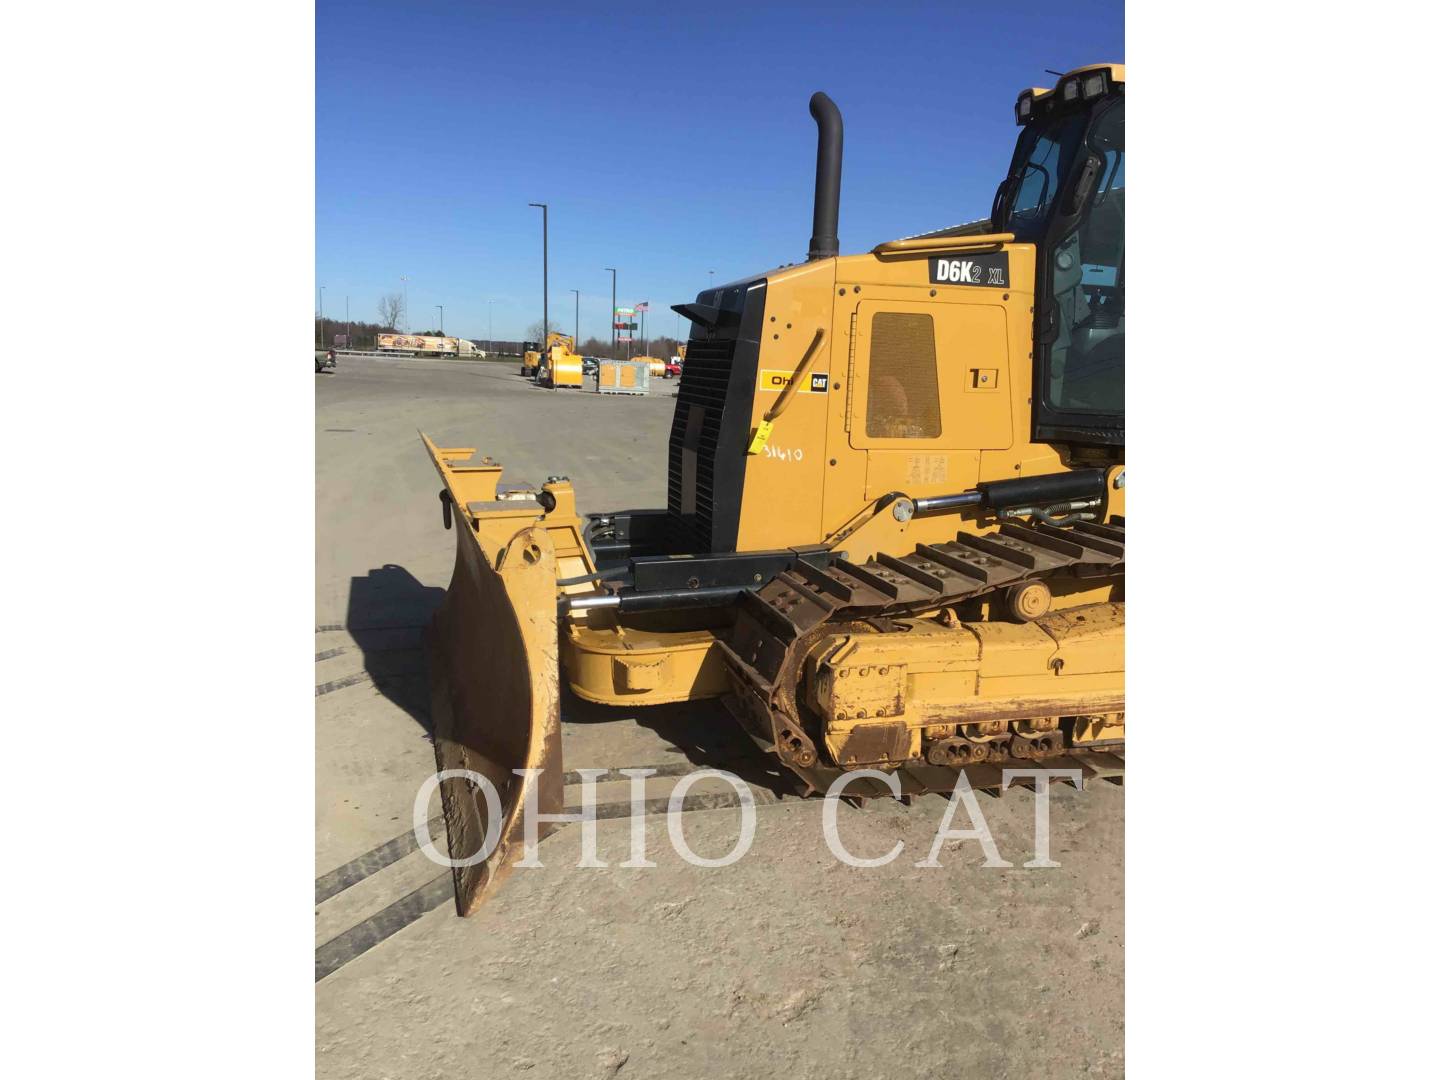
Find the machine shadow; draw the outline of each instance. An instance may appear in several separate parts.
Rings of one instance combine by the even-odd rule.
[[[363,668],[378,692],[402,709],[433,738],[429,680],[422,634],[445,596],[444,588],[425,586],[403,566],[388,564],[351,578],[345,627],[362,654]],[[669,754],[681,755],[697,769],[710,768],[731,772],[755,787],[786,796],[798,794],[798,786],[792,775],[770,756],[760,750],[718,700],[712,699],[628,708],[593,704],[578,697],[565,685],[562,672],[561,720],[582,725],[631,721],[655,733],[667,745]],[[616,761],[611,768],[651,766],[667,762],[647,761]]]
[[[576,723],[610,723],[632,719],[641,727],[651,730],[670,746],[669,753],[682,755],[697,769],[718,769],[734,774],[753,786],[784,796],[799,795],[797,781],[777,760],[761,751],[718,700],[711,699],[628,708],[600,705],[585,701],[565,687],[562,691],[562,721]],[[663,762],[615,762],[612,768],[654,766]]]
[[[412,717],[429,735],[433,736],[429,683],[422,634],[445,595],[445,589],[424,585],[402,566],[388,564],[351,579],[345,626],[362,654],[364,670],[378,691]]]

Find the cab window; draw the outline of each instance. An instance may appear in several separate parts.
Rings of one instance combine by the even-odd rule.
[[[1087,146],[1102,162],[1095,188],[1076,230],[1055,244],[1050,256],[1057,335],[1051,346],[1046,385],[1046,402],[1057,411],[1120,414],[1124,412],[1124,332],[1125,318],[1124,207],[1124,102],[1121,98],[1097,117],[1087,139]]]

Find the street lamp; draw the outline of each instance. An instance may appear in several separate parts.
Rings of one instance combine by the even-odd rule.
[[[542,209],[542,262],[543,284],[542,313],[542,337],[548,340],[548,204],[532,202],[529,206]],[[541,346],[542,351],[546,346],[546,342],[542,339]]]
[[[617,272],[615,268],[604,268],[612,274],[612,313],[611,317],[612,329],[612,347],[611,345],[612,358],[616,358],[616,331],[614,327],[615,320]]]
[[[578,289],[573,289],[569,291],[575,294],[575,311],[574,334],[574,350],[578,351],[580,344],[580,337],[578,331],[579,305],[579,298],[580,294]]]
[[[444,310],[443,305],[436,305],[437,308],[440,314],[440,320],[439,324],[440,332],[440,336],[444,336],[443,314]]]
[[[323,349],[323,326],[324,322],[323,305],[323,295],[326,287],[322,285],[319,288],[319,326],[317,332],[317,336],[319,340],[319,347]]]
[[[488,331],[487,347],[487,353],[493,353],[493,307],[494,299],[487,300]]]
[[[402,312],[405,332],[409,332],[408,315],[408,276],[402,275],[400,279],[402,281],[403,297],[402,301],[403,305]]]
[[[713,291],[713,283],[714,275],[715,271],[712,269],[708,271],[709,275],[709,286]]]

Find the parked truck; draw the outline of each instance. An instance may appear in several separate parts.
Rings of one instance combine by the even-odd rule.
[[[376,348],[379,353],[415,356],[473,356],[476,351],[475,344],[467,339],[451,337],[389,333],[382,333],[377,336]]]

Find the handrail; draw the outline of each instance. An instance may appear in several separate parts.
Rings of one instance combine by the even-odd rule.
[[[800,381],[806,374],[818,350],[818,347],[824,336],[824,329],[821,327],[816,329],[814,336],[794,371],[788,383],[782,390],[778,399],[765,415],[764,419],[773,423],[785,411],[794,395]]]
[[[818,327],[788,382],[775,402],[760,419],[746,451],[747,455],[759,453],[768,442],[774,423],[787,408],[792,400],[801,379],[805,377],[812,362],[825,335],[824,327]]]
[[[931,253],[943,251],[958,251],[984,247],[991,247],[1014,242],[1015,233],[992,233],[947,237],[931,237],[889,241],[878,245],[871,252],[878,255]]]

